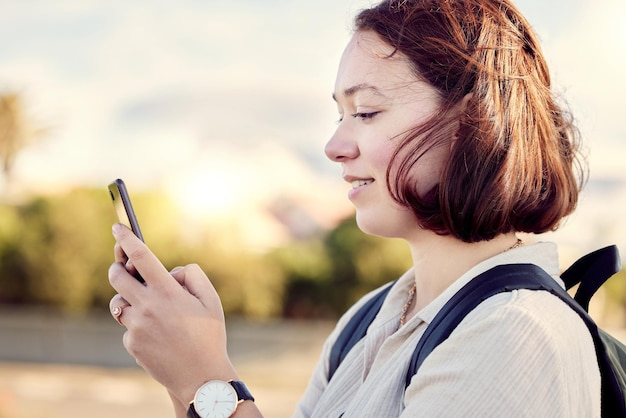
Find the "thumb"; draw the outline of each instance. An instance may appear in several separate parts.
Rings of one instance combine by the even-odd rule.
[[[191,294],[201,301],[202,304],[208,307],[216,304],[216,299],[219,304],[219,297],[215,288],[207,276],[197,264],[190,264],[186,266],[174,268],[170,273],[175,279],[180,284]]]

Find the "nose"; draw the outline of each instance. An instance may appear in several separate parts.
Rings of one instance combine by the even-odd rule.
[[[340,123],[332,137],[328,141],[324,149],[326,156],[331,160],[335,162],[343,162],[347,160],[356,158],[359,154],[359,149],[357,143],[353,138],[348,131],[347,126]]]

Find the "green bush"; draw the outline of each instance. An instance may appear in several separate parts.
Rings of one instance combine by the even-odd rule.
[[[283,268],[287,276],[287,294],[284,307],[284,315],[290,317],[336,317],[342,313],[365,293],[389,281],[397,278],[410,267],[410,254],[406,245],[398,240],[382,239],[364,234],[359,230],[354,217],[350,217],[342,222],[322,239],[292,244],[275,252],[273,256]]]
[[[200,265],[218,289],[226,314],[262,318],[280,316],[295,318],[336,318],[365,293],[384,283],[397,278],[411,266],[409,250],[402,241],[377,238],[364,234],[358,229],[354,217],[346,219],[330,231],[323,231],[307,239],[292,240],[279,248],[264,252],[248,248],[236,223],[209,223],[199,226],[183,219],[172,203],[160,192],[133,194],[134,204],[146,242],[167,268],[194,263]],[[40,196],[20,205],[0,204],[0,303],[41,305],[73,312],[83,312],[93,309],[108,310],[108,303],[114,292],[107,279],[107,271],[113,260],[113,240],[110,227],[116,219],[106,189],[81,189],[54,196]],[[621,273],[605,286],[613,307],[626,305],[625,272]]]
[[[108,302],[115,292],[109,285],[107,277],[108,268],[113,261],[113,239],[110,226],[117,220],[105,189],[76,189],[64,194],[51,196],[41,196],[20,205],[0,205],[0,275],[2,282],[0,289],[0,302],[4,303],[46,306],[72,312],[84,312],[91,309],[108,309]],[[236,245],[237,237],[230,232],[188,227],[169,201],[161,193],[139,193],[133,196],[133,202],[147,243],[168,269],[194,262],[202,266],[221,293],[227,313],[261,317],[281,315],[285,276],[275,263],[268,262],[266,257],[247,251],[243,245]],[[228,246],[220,245],[225,241],[231,242]],[[189,229],[195,229],[191,236]]]

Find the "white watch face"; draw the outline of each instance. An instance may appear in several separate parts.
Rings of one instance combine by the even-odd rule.
[[[238,400],[237,395],[234,389],[229,383],[222,381],[209,381],[199,388],[195,396],[194,403],[194,408],[198,414],[203,418],[226,418],[231,416],[237,407]]]

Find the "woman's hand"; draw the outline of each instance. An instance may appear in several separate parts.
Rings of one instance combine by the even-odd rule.
[[[118,293],[111,301],[112,312],[118,307],[123,309],[116,319],[127,328],[123,338],[124,347],[152,377],[166,387],[183,405],[187,405],[193,398],[196,390],[207,380],[216,379],[225,380],[238,379],[227,353],[224,316],[219,296],[203,271],[195,264],[179,267],[169,272],[149,249],[124,226],[117,224],[113,226],[113,234],[117,242],[115,248],[115,263],[109,268],[109,279],[112,286]],[[144,285],[131,275],[135,268],[145,280]]]

